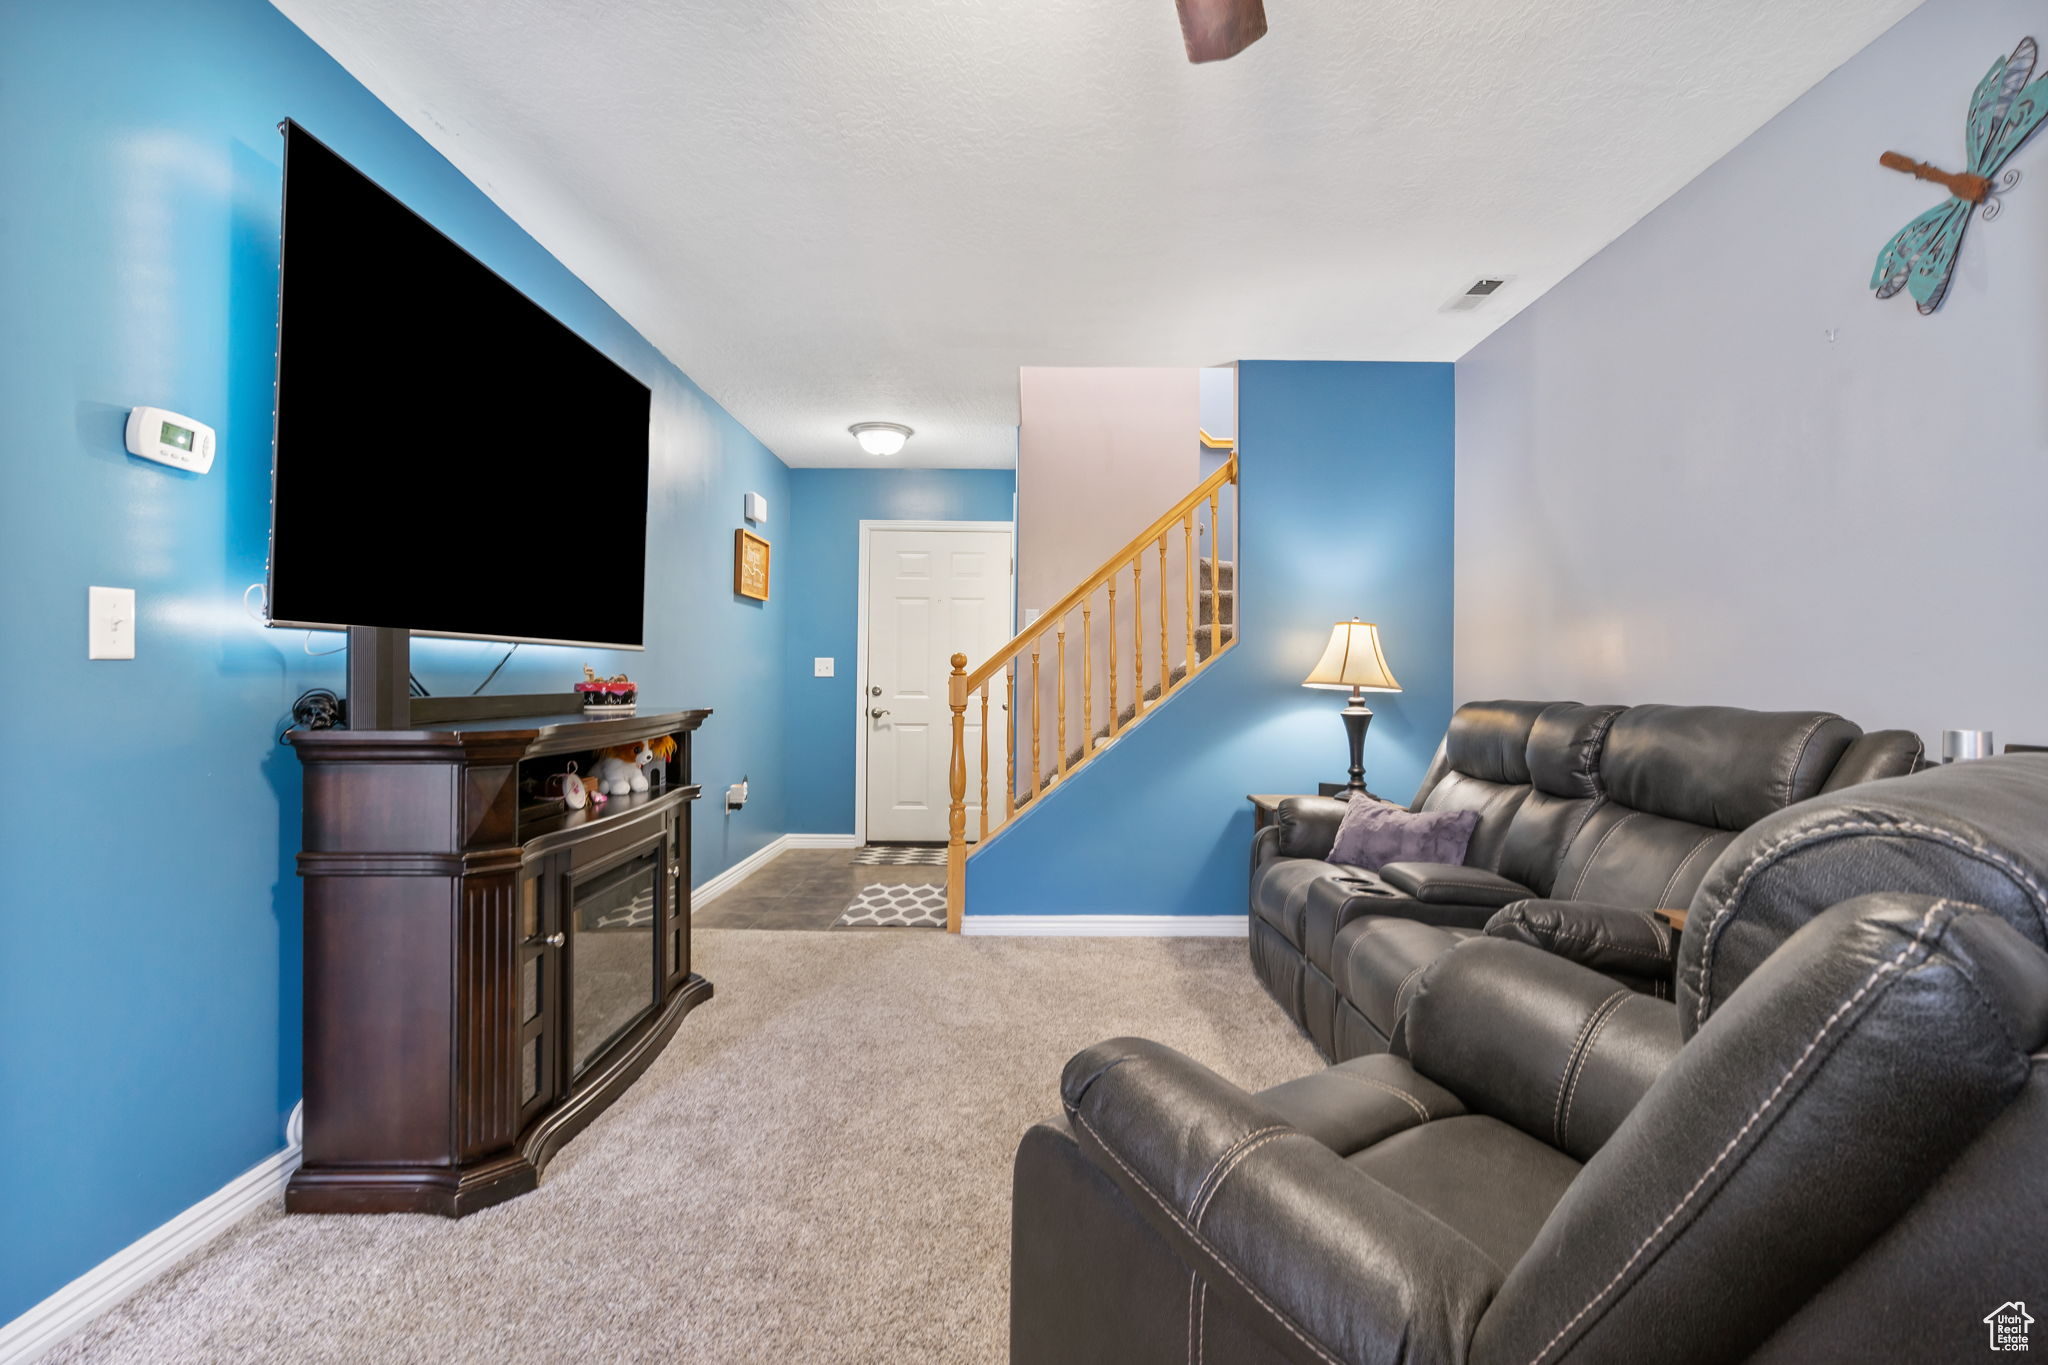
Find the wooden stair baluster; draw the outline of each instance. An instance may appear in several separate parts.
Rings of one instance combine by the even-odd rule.
[[[1084,600],[1082,611],[1083,615],[1082,673],[1083,695],[1083,759],[1093,752],[1094,728],[1092,718],[1092,606]]]
[[[1170,633],[1168,617],[1167,540],[1166,533],[1162,531],[1157,542],[1158,554],[1159,626],[1161,652],[1160,681],[1160,700],[1164,701],[1171,683],[1171,672],[1169,639]]]
[[[1005,824],[1015,816],[1015,769],[1016,747],[1015,712],[1015,660],[1004,667],[1006,687],[1004,752],[1005,756]]]
[[[1065,629],[1063,620],[1057,632],[1056,671],[1057,706],[1057,776],[1062,779],[1066,776],[1068,765],[1066,737],[1066,710],[1067,690]]]
[[[1032,716],[1031,723],[1031,797],[1035,800],[1041,792],[1040,718],[1042,709],[1042,693],[1040,683],[1040,659],[1039,636],[1034,636],[1031,654],[1031,689],[1030,696]]]
[[[964,908],[966,758],[964,732],[967,699],[966,656],[960,652],[951,656],[952,671],[948,681],[949,707],[951,714],[951,757],[949,767],[950,802],[948,816],[947,928],[951,934],[960,932]]]
[[[988,685],[985,681],[980,691],[981,709],[979,781],[979,839],[985,841],[988,836],[989,821],[988,808],[989,727],[990,698]]]
[[[1195,616],[1198,597],[1196,587],[1196,566],[1199,556],[1194,545],[1195,520],[1191,509],[1184,521],[1184,554],[1186,577],[1186,590],[1184,602],[1186,627],[1185,644],[1185,677],[1192,677],[1197,667],[1195,640]]]
[[[1145,649],[1143,619],[1143,589],[1142,584],[1143,560],[1141,548],[1138,556],[1132,560],[1133,581],[1133,678],[1134,720],[1143,714],[1145,705],[1144,660]]]
[[[1109,717],[1108,728],[1110,737],[1114,738],[1120,731],[1117,680],[1117,656],[1116,583],[1113,576],[1108,583],[1107,639],[1109,651],[1108,670],[1108,701]]]
[[[1210,519],[1210,599],[1211,613],[1210,632],[1210,658],[1214,658],[1220,649],[1221,639],[1220,537],[1218,530],[1219,490],[1212,490],[1208,499]]]

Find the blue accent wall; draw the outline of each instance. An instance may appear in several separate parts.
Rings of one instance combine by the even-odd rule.
[[[1016,483],[1013,470],[803,469],[790,470],[792,509],[782,536],[769,535],[789,589],[786,677],[789,704],[785,743],[788,829],[806,833],[849,833],[855,828],[856,715],[859,708],[857,642],[859,523],[864,520],[1012,521]],[[835,677],[814,678],[812,661],[819,656],[835,658]]]
[[[303,634],[262,630],[243,609],[243,589],[264,576],[280,186],[279,119],[293,116],[654,389],[647,653],[522,648],[492,690],[561,690],[585,662],[639,677],[652,704],[714,707],[696,755],[705,788],[780,769],[784,598],[762,606],[730,593],[731,536],[750,488],[789,508],[789,471],[404,124],[263,0],[74,0],[0,7],[0,120],[8,177],[0,225],[0,409],[9,415],[0,475],[0,748],[11,776],[0,930],[0,1321],[7,1320],[282,1147],[282,1123],[300,1093],[299,767],[276,739],[300,690],[340,684],[340,657],[309,657]],[[122,449],[125,412],[139,403],[171,407],[218,427],[216,467],[202,478],[131,459]],[[780,789],[770,783],[739,817],[701,809],[692,873],[699,882],[788,829]],[[508,548],[508,571],[584,573],[602,591],[604,527],[542,524]],[[95,583],[139,591],[134,662],[86,661],[86,588]],[[417,671],[437,694],[476,687],[503,647],[423,641]],[[500,394],[450,394],[481,409]]]
[[[1416,789],[1451,714],[1453,530],[1453,372],[1448,364],[1242,362],[1237,373],[1240,474],[1240,642],[1178,696],[1029,811],[968,862],[968,914],[1244,914],[1252,792],[1313,792],[1318,781],[1343,781],[1348,760],[1339,693],[1301,687],[1336,622],[1356,615],[1379,623],[1390,666],[1406,690],[1370,698],[1375,714],[1365,748],[1369,784],[1380,794],[1405,802]]]

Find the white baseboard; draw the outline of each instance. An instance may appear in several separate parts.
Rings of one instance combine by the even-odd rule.
[[[1186,916],[1156,915],[1053,915],[1031,916],[970,914],[962,917],[962,934],[984,936],[1076,936],[1097,937],[1164,936],[1247,937],[1249,932],[1249,918],[1245,914]]]
[[[786,849],[859,848],[859,839],[853,834],[785,834],[773,840],[762,848],[692,890],[691,904],[693,913],[709,901],[731,889]]]
[[[782,838],[778,838],[700,885],[692,888],[691,905],[693,914],[709,901],[729,890],[781,852],[784,846]]]
[[[793,833],[782,836],[781,842],[783,847],[804,849],[857,848],[861,846],[861,841],[855,834],[805,834]]]
[[[299,1110],[295,1109],[286,1129],[293,1139],[285,1148],[61,1288],[0,1329],[0,1362],[17,1365],[38,1359],[195,1252],[251,1212],[279,1198],[301,1158]]]

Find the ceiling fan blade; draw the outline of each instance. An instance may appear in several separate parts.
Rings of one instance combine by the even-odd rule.
[[[1262,0],[1177,0],[1187,55],[1190,62],[1201,63],[1226,59],[1237,54],[1266,34],[1267,26]]]

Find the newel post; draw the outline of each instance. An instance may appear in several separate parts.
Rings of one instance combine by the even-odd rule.
[[[964,909],[965,831],[965,798],[967,779],[965,741],[965,715],[967,704],[966,656],[961,652],[951,655],[952,672],[949,678],[949,704],[952,715],[951,755],[949,773],[950,800],[948,824],[947,898],[947,930],[952,933],[960,933]]]

